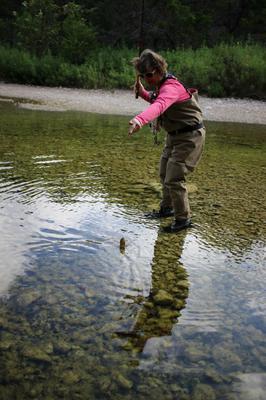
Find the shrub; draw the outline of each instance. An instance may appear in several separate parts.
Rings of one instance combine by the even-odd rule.
[[[262,99],[266,99],[266,50],[260,45],[244,45],[238,44],[232,45],[222,44],[211,49],[206,47],[197,50],[187,49],[180,49],[162,52],[169,64],[169,70],[178,76],[180,80],[188,86],[198,88],[201,94],[217,97],[225,97],[229,96],[240,97],[248,97]],[[93,49],[82,65],[74,65],[59,57],[55,57],[48,53],[42,57],[35,56],[26,51],[0,46],[0,79],[12,82],[54,86],[63,86],[87,88],[123,88],[128,89],[133,85],[135,77],[130,61],[137,52],[126,48],[117,49],[109,48]]]

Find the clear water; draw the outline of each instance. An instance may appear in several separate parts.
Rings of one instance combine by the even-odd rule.
[[[162,146],[155,146],[148,128],[128,140],[127,133],[128,118],[80,113],[57,113],[23,110],[3,102],[0,106],[0,236],[0,399],[46,399],[123,399],[204,400],[223,399],[264,400],[266,387],[265,236],[265,126],[223,123],[208,123],[205,153],[198,170],[188,179],[194,224],[193,228],[175,235],[163,234],[160,228],[171,221],[152,221],[144,218],[144,212],[157,207],[161,198],[157,175],[158,161]]]

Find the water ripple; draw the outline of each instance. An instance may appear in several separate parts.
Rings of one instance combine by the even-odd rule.
[[[54,160],[49,160],[35,161],[35,164],[40,165],[47,165],[60,163],[64,163],[71,162],[71,160],[57,159],[52,159]]]
[[[29,181],[22,180],[20,177],[16,177],[11,180],[0,182],[0,193],[4,193],[3,200],[18,200],[27,203],[31,203],[35,199],[39,197],[43,194],[44,189],[43,185],[43,181],[39,179],[36,179]]]

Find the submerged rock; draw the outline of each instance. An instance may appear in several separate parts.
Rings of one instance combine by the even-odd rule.
[[[192,343],[191,343],[186,346],[185,353],[186,357],[188,358],[190,362],[199,362],[206,359],[208,357],[205,350],[202,348],[198,348],[200,347]]]
[[[30,346],[24,346],[21,352],[23,356],[31,360],[35,361],[46,362],[50,363],[51,361],[51,359],[47,353],[38,347]]]
[[[229,348],[228,348],[225,343],[224,346],[220,345],[221,346],[215,346],[212,353],[215,361],[217,364],[223,368],[225,368],[228,370],[234,370],[239,368],[242,364],[240,357],[236,354]]]
[[[4,351],[9,350],[12,345],[13,345],[13,341],[9,339],[3,339],[5,340],[1,340],[0,343],[0,350]]]
[[[128,379],[123,375],[120,373],[116,373],[114,377],[114,379],[118,385],[124,389],[131,389],[133,385],[133,382]]]
[[[197,192],[198,190],[198,186],[197,188],[196,184],[191,183],[187,183],[187,187],[188,193],[192,194],[193,193]]]
[[[37,291],[33,289],[28,289],[26,290],[25,290],[17,296],[14,300],[15,305],[22,308],[26,307],[30,305],[36,301],[41,297],[41,294]]]
[[[160,289],[154,297],[153,299],[155,303],[155,304],[160,305],[173,305],[174,303],[174,298],[166,291],[162,289]]]
[[[99,387],[100,385],[101,390],[105,391],[109,391],[112,381],[110,377],[111,376],[105,375],[104,375],[100,377],[98,381]]]
[[[8,328],[9,324],[8,320],[6,318],[2,317],[0,317],[0,328],[4,329]]]
[[[164,319],[168,319],[170,320],[175,319],[180,316],[180,315],[179,311],[171,309],[165,308],[166,307],[162,307],[158,310],[159,318]]]
[[[71,370],[69,370],[64,372],[63,372],[61,377],[63,381],[66,385],[71,385],[79,382],[80,380],[80,376],[78,374]]]
[[[87,299],[92,299],[96,297],[96,295],[95,291],[91,290],[93,289],[86,288],[84,291],[84,294]]]
[[[180,309],[184,308],[185,305],[185,301],[181,299],[177,300],[179,299],[175,300],[174,305],[175,309],[182,310]]]
[[[178,287],[188,289],[189,287],[189,281],[187,280],[181,280],[177,282],[177,285]]]
[[[213,388],[210,386],[206,384],[197,384],[194,389],[193,392],[193,400],[215,400],[216,398],[216,396]]]
[[[223,376],[216,371],[215,369],[207,368],[205,372],[205,374],[208,379],[209,380],[214,383],[222,383],[223,381]]]
[[[67,354],[72,348],[73,347],[62,339],[60,339],[54,343],[54,350],[56,353],[63,354]]]

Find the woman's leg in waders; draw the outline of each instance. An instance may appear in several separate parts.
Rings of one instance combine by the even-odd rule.
[[[160,207],[158,211],[154,210],[151,212],[146,214],[147,217],[152,218],[161,218],[172,217],[175,215],[174,214],[170,192],[167,186],[165,186],[165,179],[167,167],[168,160],[171,154],[172,148],[170,148],[166,137],[166,143],[162,152],[160,160],[159,173],[160,179],[162,186],[162,199],[160,203]]]
[[[174,212],[175,221],[170,226],[165,229],[167,231],[176,232],[191,225],[191,214],[186,183],[186,176],[194,170],[200,160],[203,149],[205,134],[205,129],[182,134],[177,134],[172,136],[168,135],[168,139],[170,143],[171,153],[166,165],[166,171],[164,181],[164,185],[170,196]]]

